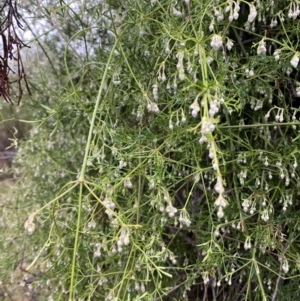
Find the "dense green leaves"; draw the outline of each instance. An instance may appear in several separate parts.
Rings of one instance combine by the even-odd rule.
[[[15,166],[20,178],[18,200],[26,209],[26,229],[33,234],[27,237],[26,259],[29,269],[39,273],[30,287],[50,300],[234,300],[284,300],[283,293],[299,281],[298,177],[298,130],[300,85],[298,81],[298,4],[293,1],[255,1],[154,1],[127,1],[96,4],[86,0],[85,5],[62,3],[58,6],[39,6],[44,16],[55,25],[57,37],[68,44],[48,41],[46,35],[40,38],[40,44],[48,44],[51,63],[60,72],[53,74],[48,63],[40,66],[40,76],[32,75],[36,93],[24,109],[32,108],[32,116],[39,121],[27,141],[21,144]],[[290,299],[298,297],[290,290]]]

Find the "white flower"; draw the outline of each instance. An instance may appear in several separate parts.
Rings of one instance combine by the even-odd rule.
[[[210,65],[214,60],[211,56],[207,56],[207,63]],[[200,60],[199,61],[200,63]]]
[[[257,55],[265,55],[267,50],[266,48],[266,44],[263,38],[259,43],[257,50]]]
[[[215,50],[219,50],[222,46],[223,43],[222,38],[220,35],[216,34],[215,33],[212,37],[211,44],[210,42],[211,47]]]
[[[224,214],[223,207],[219,207],[218,210],[217,215],[219,219],[223,218],[224,216]]]
[[[265,161],[264,165],[267,167],[269,165],[268,161],[268,157],[265,157]]]
[[[102,256],[101,255],[101,250],[102,244],[101,243],[97,243],[95,246],[94,258]]]
[[[166,212],[167,212],[170,218],[174,217],[177,211],[178,210],[174,207],[173,206],[170,202],[169,204],[166,208]]]
[[[251,201],[247,199],[244,199],[242,205],[244,212],[247,212],[249,208],[251,205]]]
[[[153,87],[153,92],[152,90],[154,100],[156,100],[157,102],[158,98],[158,86],[159,85],[155,84],[151,87]]]
[[[246,239],[244,245],[244,249],[247,250],[251,248],[251,241],[250,237],[246,237]]]
[[[214,29],[214,21],[213,19],[209,26],[209,30],[211,33]]]
[[[232,48],[234,44],[232,40],[228,39],[227,38],[226,48],[230,51]]]
[[[219,195],[216,201],[215,200],[215,204],[216,206],[225,208],[227,204],[227,203],[226,199],[221,195],[223,194],[219,194]]]
[[[221,176],[217,176],[217,181],[214,188],[216,192],[220,194],[220,195],[224,193],[225,190],[223,184],[222,178]]]
[[[287,273],[289,270],[289,265],[287,260],[285,258],[282,265],[282,269],[284,273]]]
[[[209,275],[207,271],[205,272],[204,272],[202,276],[204,285],[207,285],[209,282]]]
[[[128,228],[123,228],[121,231],[120,237],[119,238],[117,242],[118,247],[119,251],[119,253],[122,249],[121,247],[124,245],[128,245],[130,242],[130,229]]]
[[[295,20],[298,16],[300,13],[298,2],[297,4],[293,1],[291,1],[289,10],[288,15],[289,18],[291,18]]]
[[[257,11],[255,6],[252,4],[250,4],[250,12],[248,16],[248,22],[251,23],[254,21],[257,15]]]
[[[127,163],[125,161],[121,160],[119,162],[119,169],[123,169],[122,168],[127,166]]]
[[[130,178],[126,178],[124,181],[124,187],[131,189],[133,186],[131,181]]]
[[[184,69],[180,69],[179,71],[179,75],[178,76],[179,80],[184,80],[185,78],[185,76]]]
[[[178,10],[173,6],[172,9],[172,13],[175,17],[179,17],[182,16],[182,12]]]
[[[197,99],[197,97],[191,105],[190,104],[190,108],[192,111],[192,115],[193,117],[197,117],[199,110],[200,112],[200,107],[198,103]]]
[[[200,139],[199,138],[199,143],[202,144],[205,142],[207,142],[207,137],[203,135],[202,135]]]
[[[266,222],[269,220],[269,213],[267,209],[263,210],[263,211],[261,215],[262,220]]]
[[[149,112],[159,113],[159,109],[157,104],[153,102],[149,103],[148,102],[147,109]]]
[[[299,62],[299,57],[297,52],[292,58],[290,62],[293,67],[296,68],[297,67]]]
[[[234,20],[237,20],[239,16],[239,6],[236,6],[234,10],[233,17]]]
[[[203,135],[207,135],[214,131],[215,127],[215,126],[212,122],[205,120],[202,122],[201,129],[201,134]]]
[[[154,179],[151,179],[149,182],[149,189],[154,189],[155,187],[155,183]]]
[[[31,214],[25,222],[24,226],[25,230],[27,230],[29,234],[33,234],[33,233],[35,230],[35,225],[33,221],[35,216],[33,213],[32,216]]]
[[[275,61],[278,61],[280,57],[279,54],[280,51],[278,49],[276,50],[275,50],[273,54],[274,56]]]
[[[185,210],[181,210],[180,213],[179,221],[180,223],[180,227],[183,227],[181,226],[186,225],[188,227],[190,227],[191,223],[191,220],[190,220],[188,215],[186,211]]]

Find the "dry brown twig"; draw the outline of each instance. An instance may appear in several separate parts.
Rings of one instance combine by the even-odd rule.
[[[23,89],[22,85],[24,84],[29,95],[31,95],[25,73],[20,51],[24,47],[29,47],[18,37],[18,30],[24,30],[21,22],[22,18],[18,12],[16,2],[12,0],[5,0],[1,8],[0,6],[0,44],[2,42],[2,49],[0,49],[0,96],[3,96],[6,102],[14,104],[12,97],[16,97],[18,105],[19,105],[23,95]],[[18,88],[14,91],[14,83]],[[14,76],[14,80],[10,78]]]

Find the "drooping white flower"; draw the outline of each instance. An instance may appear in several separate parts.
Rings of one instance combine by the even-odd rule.
[[[219,50],[222,46],[223,44],[222,37],[220,35],[216,34],[215,33],[212,37],[211,44],[210,42],[211,47],[215,50]]]
[[[269,213],[267,209],[264,209],[261,214],[261,219],[266,222],[269,220]]]
[[[223,194],[225,190],[223,185],[223,181],[221,176],[217,176],[217,181],[214,187],[215,191],[221,195]]]
[[[173,207],[173,206],[170,202],[166,208],[166,211],[168,214],[170,218],[174,217],[177,211],[177,208]]]
[[[237,20],[239,16],[239,13],[240,7],[236,5],[236,7],[235,7],[233,15],[232,15],[234,20]]]
[[[265,55],[267,50],[266,48],[266,44],[263,38],[259,43],[257,49],[257,55]]]
[[[158,105],[156,103],[152,102],[147,104],[147,108],[148,112],[160,113],[158,112],[160,111]]]
[[[273,54],[274,56],[275,61],[278,61],[280,57],[279,54],[280,51],[277,49],[276,49]]]
[[[286,273],[289,271],[289,265],[287,260],[286,257],[283,261],[282,268],[283,272]]]
[[[219,219],[223,218],[224,216],[223,206],[222,208],[221,205],[218,209],[217,215]]]
[[[249,208],[251,205],[251,201],[248,199],[244,199],[242,203],[243,211],[246,212],[247,212]]]
[[[175,17],[179,17],[183,15],[183,13],[179,10],[177,10],[173,5],[172,9],[172,13]]]
[[[234,44],[232,40],[228,39],[227,38],[226,48],[230,51],[232,48]]]
[[[157,102],[158,98],[158,85],[156,83],[152,86],[153,88],[153,90],[152,91],[154,100],[156,100]]]
[[[248,16],[248,22],[251,23],[254,21],[257,15],[257,11],[255,6],[252,4],[250,4],[250,12]]]
[[[250,237],[246,237],[246,239],[244,245],[244,249],[247,250],[251,248],[251,238]]]
[[[214,20],[212,20],[209,26],[209,30],[211,33],[214,29]]]
[[[201,134],[203,135],[207,135],[211,133],[215,130],[215,126],[212,122],[205,120],[203,120],[201,127]]]
[[[295,68],[298,66],[299,62],[299,56],[297,52],[292,58],[290,62],[291,65]]]
[[[181,210],[180,213],[180,215],[179,220],[181,229],[183,225],[187,225],[185,226],[190,227],[191,223],[191,221],[186,211],[185,210]]]
[[[192,115],[193,117],[197,117],[199,110],[200,112],[200,107],[198,103],[198,99],[196,98],[192,104],[191,103],[190,108],[192,111]]]
[[[215,200],[215,204],[216,206],[225,208],[227,206],[227,202],[226,199],[221,195],[223,194],[219,194],[219,195],[216,201]]]
[[[124,181],[124,187],[131,189],[133,186],[131,181],[130,178],[126,178]]]

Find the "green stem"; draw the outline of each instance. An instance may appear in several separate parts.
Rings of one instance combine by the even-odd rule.
[[[76,230],[74,246],[72,264],[69,295],[69,301],[75,300],[73,297],[74,291],[75,285],[74,287],[76,273],[75,268],[76,270],[76,260],[79,238],[80,227],[81,219],[81,212],[82,206],[83,192],[84,180],[87,162],[88,155],[90,150],[90,146],[93,134],[93,131],[96,118],[103,90],[108,72],[114,53],[118,41],[116,40],[114,45],[110,53],[104,72],[98,93],[95,106],[93,113],[90,127],[87,141],[85,151],[84,157],[80,174],[78,181],[80,184],[80,189],[78,203],[78,213]]]

